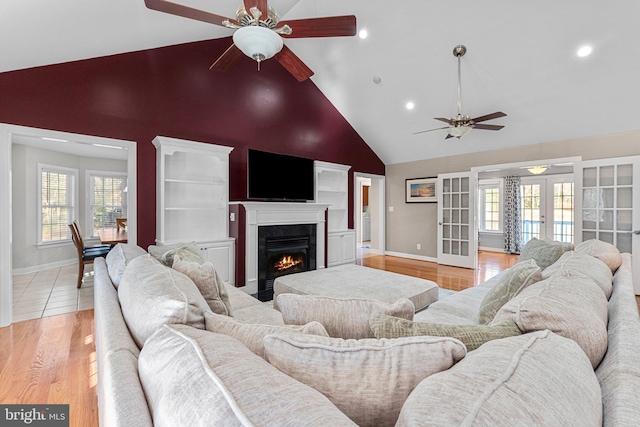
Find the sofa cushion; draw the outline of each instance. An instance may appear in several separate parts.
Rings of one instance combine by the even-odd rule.
[[[322,394],[284,374],[231,337],[200,330],[182,325],[166,325],[149,338],[139,357],[139,370],[141,382],[152,414],[155,427],[170,426],[317,426],[321,425],[340,426],[354,426],[353,422],[341,412]]]
[[[129,262],[139,256],[147,254],[145,250],[137,245],[118,243],[110,250],[106,257],[109,278],[117,290],[120,283],[122,275]]]
[[[490,326],[488,325],[449,325],[433,323],[416,322],[398,318],[391,316],[379,314],[371,318],[370,324],[376,338],[396,338],[412,336],[426,336],[449,337],[455,338],[464,343],[468,351],[473,351],[486,342],[493,340],[523,334],[514,322],[509,321]]]
[[[587,254],[600,260],[606,264],[610,269],[612,273],[615,273],[622,263],[622,257],[620,251],[612,244],[596,239],[592,239],[579,243],[575,248],[575,252]]]
[[[195,242],[184,243],[180,242],[169,245],[149,245],[148,250],[149,254],[165,265],[171,267],[173,264],[173,258],[175,254],[179,255],[182,260],[186,261],[197,262],[201,264],[205,262],[202,257],[199,249]]]
[[[134,259],[125,270],[118,291],[118,297],[126,323],[137,345],[140,349],[148,337],[164,324],[176,323],[189,325],[197,328],[204,329],[204,312],[211,310],[193,282],[185,275],[162,264],[149,255],[144,255]]]
[[[360,426],[393,426],[405,399],[419,382],[430,375],[448,369],[465,356],[466,350],[461,342],[453,338],[415,337],[392,339],[374,339],[348,340],[310,335],[284,335],[275,334],[264,337],[264,343],[269,362],[283,372],[323,393],[341,410]]]
[[[567,252],[555,263],[549,267],[542,271],[542,277],[546,279],[558,273],[571,272],[583,274],[591,278],[603,291],[607,299],[609,299],[612,291],[612,283],[613,277],[610,269],[605,263],[595,258],[583,253],[575,252]]]
[[[594,368],[600,363],[607,349],[607,300],[598,286],[590,279],[585,276],[576,277],[572,276],[555,275],[550,278],[534,284],[525,289],[502,307],[493,320],[491,325],[510,320],[516,323],[522,332],[526,333],[548,329],[560,335],[573,340],[580,345],[589,358]]]
[[[541,270],[534,259],[529,259],[518,263],[507,270],[497,283],[492,287],[482,301],[479,312],[479,323],[483,324],[487,324],[492,321],[499,309],[514,296],[527,287],[532,284],[542,280]]]
[[[246,346],[253,352],[266,360],[266,354],[264,348],[263,340],[264,336],[274,333],[286,334],[310,334],[328,337],[326,330],[319,322],[311,322],[305,325],[298,326],[294,325],[283,326],[259,324],[248,323],[244,323],[230,317],[208,312],[205,315],[205,327],[208,331],[227,335],[236,339]]]
[[[195,262],[183,261],[177,253],[173,258],[173,263],[172,268],[186,275],[193,281],[211,309],[215,313],[230,316],[232,315],[232,310],[228,294],[224,282],[219,276],[213,265],[209,261],[202,264]]]
[[[550,240],[544,240],[533,238],[528,241],[522,249],[518,262],[534,259],[537,265],[543,270],[558,260],[564,252],[564,247],[562,242]]]
[[[412,320],[415,311],[413,303],[408,299],[402,298],[391,304],[373,300],[357,298],[345,299],[311,295],[282,294],[277,296],[277,302],[285,324],[302,325],[312,321],[318,321],[324,326],[331,337],[350,339],[373,338],[374,336],[369,324],[369,320],[373,315],[381,313]]]
[[[602,426],[602,407],[600,387],[588,359],[574,342],[547,331],[492,341],[484,345],[448,370],[423,380],[410,395],[404,404],[397,423],[397,427],[504,426],[572,426],[589,427]]]

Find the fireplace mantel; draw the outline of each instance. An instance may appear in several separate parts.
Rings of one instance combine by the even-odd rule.
[[[256,294],[258,290],[258,227],[262,226],[277,225],[317,224],[316,233],[317,238],[316,247],[316,265],[318,269],[325,267],[325,245],[326,211],[329,204],[307,203],[269,202],[240,201],[242,202],[230,202],[231,220],[230,230],[238,229],[237,243],[244,233],[244,254],[238,253],[236,259],[238,264],[236,280],[237,286],[241,286],[244,291],[250,294]],[[241,251],[243,245],[237,245],[238,250]],[[241,206],[243,214],[239,216]],[[244,287],[241,280],[244,276]],[[244,268],[244,274],[239,270]]]

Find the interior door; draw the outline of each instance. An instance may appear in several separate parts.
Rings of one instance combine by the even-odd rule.
[[[476,191],[477,172],[438,174],[437,196],[438,200],[438,263],[455,266],[475,269],[477,264],[477,236],[474,213],[474,195]]]
[[[640,155],[630,157],[606,159],[580,162],[576,166],[575,172],[576,192],[576,243],[594,238],[613,244],[622,252],[627,252],[633,254],[633,274],[635,278],[640,277]],[[640,280],[635,279],[635,293],[640,295]]]

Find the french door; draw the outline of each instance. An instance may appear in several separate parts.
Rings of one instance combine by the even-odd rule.
[[[573,176],[551,176],[536,178],[523,178],[521,185],[521,204],[522,240],[523,245],[533,238],[543,239],[548,238],[554,240],[571,243],[574,239],[574,191]]]
[[[592,239],[597,239],[613,244],[622,252],[627,252],[633,254],[633,274],[635,278],[640,277],[640,156],[628,157],[579,162],[576,166],[574,172],[576,179],[576,243]],[[640,295],[640,281],[635,280],[635,294]]]
[[[438,174],[438,185],[437,189],[438,203],[438,263],[475,269],[477,264],[477,235],[474,214],[474,196],[476,192],[477,172]]]

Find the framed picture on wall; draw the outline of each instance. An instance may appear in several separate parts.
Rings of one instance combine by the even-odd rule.
[[[437,177],[431,177],[429,178],[422,178],[406,179],[406,186],[405,190],[406,198],[406,203],[432,203],[437,202],[436,191]]]

